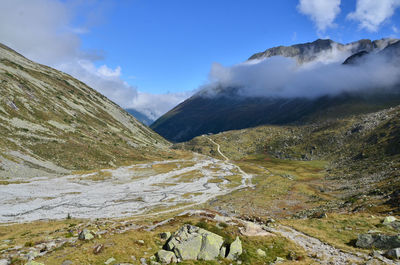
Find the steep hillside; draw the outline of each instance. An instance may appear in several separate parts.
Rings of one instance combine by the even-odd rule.
[[[373,92],[364,93],[350,92],[314,97],[309,97],[261,96],[244,95],[240,93],[240,88],[232,87],[219,87],[210,95],[206,89],[188,99],[161,117],[151,125],[151,128],[167,139],[176,142],[186,141],[196,136],[207,133],[216,133],[228,130],[247,128],[267,124],[275,125],[294,124],[303,124],[331,118],[345,117],[349,115],[373,112],[400,104],[400,95],[397,87],[381,94],[379,84]],[[315,58],[325,58],[328,51],[332,52],[345,49],[349,54],[369,51],[373,54],[386,54],[391,49],[395,50],[399,42],[392,44],[395,40],[387,39],[375,41],[365,40],[345,45],[328,40],[318,40],[312,43],[301,44],[289,47],[276,47],[250,57],[250,59],[260,59],[277,55],[296,58],[300,64],[305,61],[320,60]],[[358,58],[358,54],[346,60],[346,64]],[[337,67],[353,67],[348,65],[342,65]]]
[[[123,164],[128,161],[142,160],[162,152],[170,144],[150,129],[139,122],[117,105],[83,83],[66,74],[43,65],[32,62],[4,45],[0,45],[0,176],[7,177],[34,176],[57,173],[65,173],[71,170],[89,169],[112,166],[118,164]]]

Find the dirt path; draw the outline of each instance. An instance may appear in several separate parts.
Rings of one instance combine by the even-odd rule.
[[[220,149],[220,145],[213,140],[209,137],[207,136],[203,136],[205,137],[217,146],[217,150],[220,155],[225,159],[226,163],[228,163],[236,168],[241,174],[244,178],[242,180],[242,184],[251,187],[253,187],[251,180],[252,179],[252,175],[248,174],[242,170],[239,166],[233,163],[227,162],[231,160],[224,154],[222,152]]]

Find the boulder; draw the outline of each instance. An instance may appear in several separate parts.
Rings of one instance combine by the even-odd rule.
[[[176,257],[182,260],[211,260],[217,258],[220,254],[220,250],[225,240],[220,236],[208,231],[198,227],[190,225],[184,225],[173,235],[167,243],[165,247],[166,250],[172,251],[175,253]]]
[[[4,259],[0,259],[0,265],[7,265],[11,264],[8,260]]]
[[[223,245],[224,241],[224,239],[220,236],[213,233],[206,231],[209,233],[204,233],[202,239],[202,244],[200,252],[197,257],[198,260],[212,260],[216,258],[220,255],[220,251]]]
[[[383,223],[385,225],[387,225],[395,221],[397,221],[396,217],[392,216],[388,216],[384,218]]]
[[[242,253],[242,244],[239,238],[240,237],[236,237],[235,241],[231,243],[228,255],[227,256],[228,259],[236,260]]]
[[[386,249],[390,249],[399,248],[400,246],[400,235],[390,236],[391,235],[373,234],[360,234],[357,239],[356,246],[362,248],[371,248]]]
[[[94,238],[95,233],[90,230],[86,229],[84,229],[79,233],[78,238],[78,239],[83,240],[90,240]]]
[[[385,254],[386,257],[394,259],[400,259],[400,248],[396,248],[394,249],[388,250]]]
[[[157,255],[158,261],[162,263],[163,264],[177,263],[177,259],[174,253],[174,252],[163,250],[159,250],[161,251],[158,251],[156,255]]]

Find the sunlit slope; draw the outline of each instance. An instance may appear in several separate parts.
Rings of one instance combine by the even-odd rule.
[[[0,45],[0,176],[16,177],[30,175],[34,176],[49,173],[64,173],[70,170],[108,167],[135,160],[141,160],[154,156],[163,156],[169,143],[108,99],[83,83],[71,76],[46,66],[31,61],[4,45]]]

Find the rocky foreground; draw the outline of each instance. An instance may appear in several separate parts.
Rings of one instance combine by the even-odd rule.
[[[387,217],[375,226],[380,229],[371,230],[366,233],[359,233],[351,250],[344,250],[275,221],[271,219],[267,220],[246,220],[242,218],[224,216],[214,212],[199,210],[187,211],[170,218],[146,226],[137,221],[126,221],[100,220],[88,223],[82,223],[65,229],[69,236],[65,238],[58,237],[4,249],[5,241],[3,240],[0,263],[2,265],[16,264],[39,265],[60,264],[64,265],[79,264],[111,264],[115,265],[142,264],[168,264],[178,262],[184,264],[200,264],[204,262],[210,264],[315,264],[399,264],[400,235],[394,233],[388,234],[381,232],[387,229],[398,228],[400,221],[393,217]],[[333,222],[329,217],[325,217],[328,222]]]

